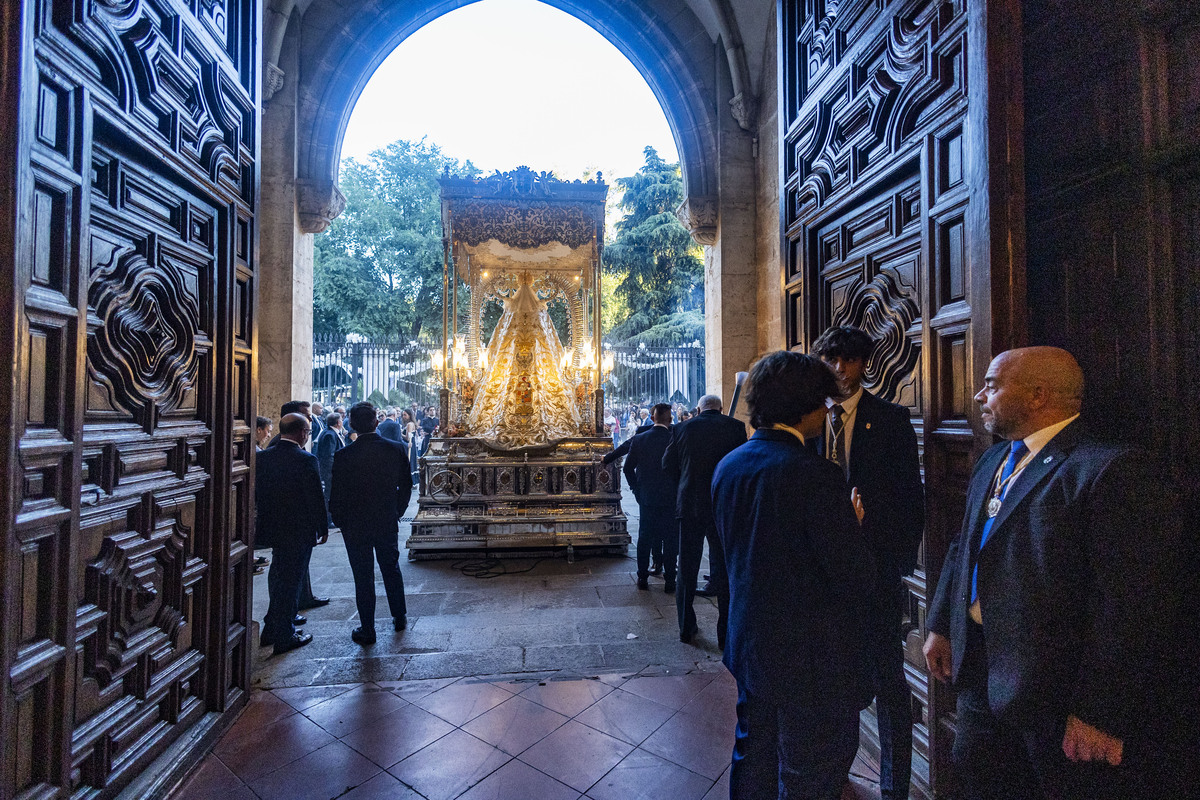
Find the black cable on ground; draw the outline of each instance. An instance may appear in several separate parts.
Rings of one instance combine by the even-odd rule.
[[[509,575],[528,573],[537,567],[543,559],[538,559],[525,569],[510,569],[501,559],[470,559],[451,563],[451,568],[459,570],[464,576],[480,579],[489,579]]]

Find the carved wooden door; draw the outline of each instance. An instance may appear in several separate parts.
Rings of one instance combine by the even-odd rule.
[[[249,675],[248,608],[253,446],[257,164],[258,0],[29,0],[5,3],[0,22],[4,45],[0,92],[5,111],[0,170],[5,191],[3,307],[11,312],[0,326],[0,356],[14,364],[14,379],[0,395],[4,415],[2,592],[4,681],[0,693],[0,794],[112,796],[126,786],[139,796],[159,794],[231,710],[244,703]]]
[[[873,392],[909,408],[920,439],[928,518],[920,569],[907,581],[905,660],[914,720],[914,795],[943,794],[948,784],[944,769],[953,728],[953,701],[943,686],[930,684],[921,652],[926,606],[949,542],[959,528],[970,467],[991,438],[974,432],[972,397],[993,352],[1019,333],[1009,321],[1021,311],[993,283],[1020,281],[1019,252],[993,256],[991,243],[1000,235],[1020,244],[1020,226],[993,212],[989,192],[1015,179],[990,162],[988,152],[1006,115],[1020,115],[1001,91],[989,85],[988,61],[1004,75],[1012,68],[1012,53],[999,53],[994,35],[1007,23],[971,0],[782,0],[778,7],[779,32],[784,316],[788,346],[804,350],[830,324],[855,324],[878,341],[864,381]],[[862,743],[877,758],[879,745],[873,716],[866,715]]]

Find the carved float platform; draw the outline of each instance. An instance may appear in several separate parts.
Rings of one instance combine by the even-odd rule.
[[[517,451],[499,451],[474,438],[433,439],[425,456],[421,457],[419,508],[406,543],[410,560],[459,557],[467,552],[482,557],[542,555],[568,548],[623,555],[631,541],[621,503],[620,476],[615,464],[604,466],[599,459],[611,449],[611,439],[579,437]]]

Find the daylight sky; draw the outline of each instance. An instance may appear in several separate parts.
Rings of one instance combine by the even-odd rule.
[[[394,140],[426,137],[453,158],[469,159],[486,172],[526,165],[538,171],[553,170],[560,178],[576,179],[589,170],[602,169],[610,186],[615,178],[633,174],[643,163],[643,148],[651,144],[668,163],[679,159],[662,109],[639,72],[609,41],[582,21],[536,0],[482,0],[434,20],[401,43],[375,73],[361,95],[347,129],[341,156],[361,159]]]

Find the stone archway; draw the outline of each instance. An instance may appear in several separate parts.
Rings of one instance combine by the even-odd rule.
[[[263,115],[263,211],[260,245],[265,270],[259,299],[264,311],[259,329],[261,411],[269,415],[282,401],[310,392],[311,328],[312,234],[322,231],[345,205],[336,185],[343,134],[356,101],[373,72],[400,42],[436,17],[469,4],[461,0],[427,0],[419,3],[383,4],[369,0],[276,0],[268,9],[264,79],[269,100]],[[726,0],[655,0],[637,3],[630,0],[542,0],[593,26],[632,61],[661,103],[680,152],[687,198],[677,212],[698,242],[706,246],[706,290],[709,390],[718,391],[756,355],[757,275],[754,264],[755,215],[754,100],[746,79],[745,60]],[[721,325],[725,318],[738,320],[737,331]]]

